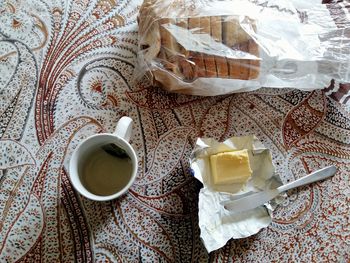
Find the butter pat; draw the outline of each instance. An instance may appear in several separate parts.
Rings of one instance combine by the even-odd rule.
[[[211,171],[212,177],[214,184],[223,184],[240,183],[244,183],[252,176],[252,171],[250,167],[249,160],[248,150],[244,149],[245,150],[240,150],[228,152],[224,152],[213,155],[210,156],[210,161]]]

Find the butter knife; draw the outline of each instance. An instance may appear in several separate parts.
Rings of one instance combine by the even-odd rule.
[[[287,184],[281,186],[277,188],[264,191],[247,196],[241,198],[236,200],[228,201],[222,203],[227,210],[237,213],[253,209],[266,203],[276,197],[281,193],[291,189],[322,180],[334,175],[338,169],[334,166],[327,166],[308,175]]]

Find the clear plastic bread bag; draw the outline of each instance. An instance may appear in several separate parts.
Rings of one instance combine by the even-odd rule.
[[[350,44],[350,30],[346,7],[340,3],[327,5],[298,0],[251,0],[215,0],[211,1],[191,0],[144,0],[138,17],[139,37],[138,61],[135,76],[136,80],[145,75],[149,76],[154,84],[172,92],[208,96],[255,90],[262,87],[293,88],[308,90],[321,89],[329,85],[332,78],[341,82],[349,82]]]

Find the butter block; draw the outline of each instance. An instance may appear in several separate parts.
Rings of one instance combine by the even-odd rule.
[[[240,150],[220,153],[210,156],[211,173],[214,184],[223,184],[240,183],[244,183],[252,176],[252,171],[250,167],[249,160],[248,149],[243,149],[245,150]]]

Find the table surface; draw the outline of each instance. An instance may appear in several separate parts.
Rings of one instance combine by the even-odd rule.
[[[40,0],[15,2],[10,0],[0,4],[0,218],[0,262],[93,262],[257,262],[322,262],[346,262],[350,260],[350,185],[350,129],[349,86],[335,83],[324,90],[305,92],[288,89],[261,89],[256,92],[212,97],[199,97],[171,94],[143,83],[134,85],[132,80],[137,44],[137,17],[140,1],[130,0],[78,1]],[[241,240],[232,240],[223,248],[208,254],[201,241],[198,223],[198,193],[201,186],[191,175],[188,160],[197,137],[213,137],[221,141],[232,136],[254,134],[271,150],[276,169],[285,183],[327,165],[337,165],[338,171],[333,178],[291,191],[287,200],[274,212],[272,224],[255,235]],[[131,143],[137,152],[139,160],[139,172],[137,180],[128,193],[114,202],[93,202],[82,197],[73,190],[69,180],[67,168],[72,151],[82,139],[99,132],[111,132],[119,118],[126,115],[134,119],[134,128]]]

